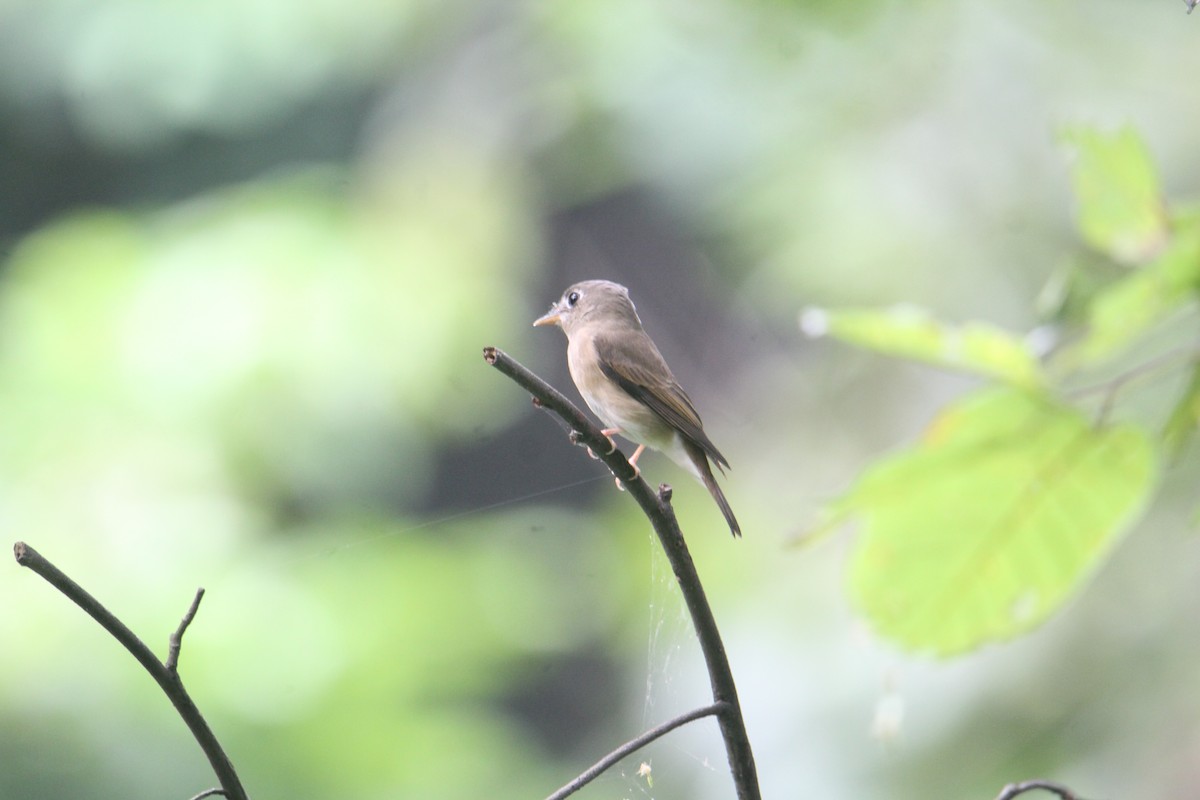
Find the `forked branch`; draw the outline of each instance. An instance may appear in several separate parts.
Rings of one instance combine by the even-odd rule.
[[[14,554],[18,564],[35,572],[86,612],[128,650],[158,684],[176,709],[209,760],[221,787],[200,793],[197,798],[222,795],[230,800],[248,800],[247,795],[231,762],[183,685],[177,671],[182,636],[195,615],[204,591],[199,589],[186,615],[170,638],[168,660],[164,663],[122,622],[84,589],[33,548],[23,542],[14,544]]]
[[[581,789],[609,768],[627,756],[677,728],[707,716],[718,715],[724,710],[724,703],[715,703],[678,716],[647,731],[621,745],[571,781],[546,798],[546,800],[561,800]]]

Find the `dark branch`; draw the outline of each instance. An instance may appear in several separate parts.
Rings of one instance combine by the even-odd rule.
[[[551,411],[564,421],[573,431],[569,438],[572,444],[585,446],[600,458],[628,488],[631,483],[640,483],[648,495],[649,486],[639,479],[636,472],[619,450],[612,450],[612,441],[577,408],[568,398],[498,348],[488,347],[483,350],[485,360],[530,393],[535,406]]]
[[[204,595],[205,590],[201,587],[197,591],[192,603],[176,630],[169,638],[169,646],[168,657],[164,666],[172,673],[177,672],[178,661],[181,649],[183,635],[197,613],[199,605]]]
[[[685,724],[707,716],[718,715],[724,711],[725,703],[715,703],[681,715],[649,730],[620,746],[570,782],[546,798],[546,800],[562,800],[578,791],[620,760],[664,735]]]
[[[87,613],[127,649],[159,685],[172,703],[207,757],[222,787],[220,793],[230,800],[249,800],[233,766],[174,670],[158,660],[151,650],[125,625],[92,596],[33,548],[22,542],[14,544],[14,553],[17,563],[39,575]],[[178,655],[178,641],[194,616],[202,591],[196,596],[189,611],[172,638],[175,662]]]
[[[1067,787],[1061,784],[1042,780],[1031,780],[1025,782],[1009,784],[1003,788],[995,800],[1011,800],[1029,791],[1042,790],[1056,795],[1063,800],[1082,800]]]
[[[670,488],[663,485],[656,494],[629,464],[624,454],[617,450],[609,452],[610,440],[565,396],[499,349],[487,346],[483,352],[486,361],[533,395],[535,403],[557,415],[575,431],[571,441],[587,445],[624,485],[650,521],[670,562],[689,612],[707,665],[714,703],[720,707],[717,714],[733,779],[739,800],[761,800],[753,754],[746,731],[734,680],[717,626],[670,502]]]

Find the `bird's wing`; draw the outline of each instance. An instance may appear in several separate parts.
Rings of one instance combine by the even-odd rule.
[[[634,398],[649,408],[687,439],[700,447],[720,467],[729,467],[728,462],[704,432],[701,420],[689,397],[677,382],[655,345],[643,332],[639,332],[645,339],[643,346],[635,348],[631,337],[598,335],[594,341],[601,369],[606,376]]]

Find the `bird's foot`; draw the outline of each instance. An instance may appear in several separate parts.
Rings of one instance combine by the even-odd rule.
[[[640,475],[640,469],[636,464],[631,461],[630,463],[634,470],[633,480],[636,480]],[[619,478],[615,478],[616,488],[621,491],[625,491],[625,483]]]
[[[640,475],[640,469],[637,465],[637,461],[645,450],[645,444],[640,444],[629,459],[629,463],[634,471],[633,479],[636,480]],[[624,483],[617,477],[616,482],[618,490],[625,491]]]
[[[601,432],[608,440],[610,447],[607,454],[611,454],[617,450],[617,445],[615,441],[612,437],[615,434],[621,433],[621,429],[613,427],[614,428],[606,428],[601,430]]]
[[[602,435],[604,435],[608,441],[610,446],[606,454],[611,454],[617,450],[617,444],[611,435],[620,433],[622,429],[616,428],[606,428],[601,430]],[[592,460],[600,457],[588,446],[587,451]]]

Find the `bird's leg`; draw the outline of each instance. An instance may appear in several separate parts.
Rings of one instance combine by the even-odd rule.
[[[646,446],[643,444],[639,444],[632,456],[628,460],[630,465],[634,470],[634,478],[636,479],[640,474],[640,469],[636,463]],[[616,485],[619,490],[624,491],[624,486],[622,482],[619,478],[616,478]]]
[[[612,435],[621,433],[621,428],[602,428],[601,433],[609,440],[610,448],[608,454],[614,453],[617,447],[616,442],[612,439]],[[590,457],[594,459],[598,459],[598,456],[589,447],[587,450]]]
[[[632,456],[628,460],[630,465],[634,468],[636,477],[640,476],[640,470],[637,466],[637,461],[647,446],[644,444],[639,444]]]

